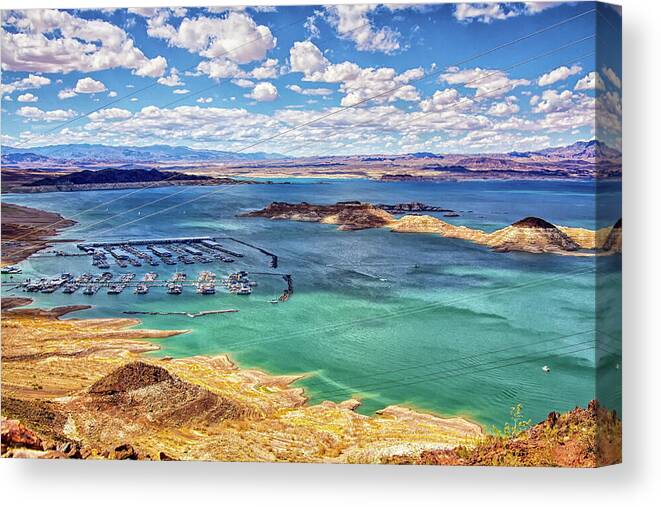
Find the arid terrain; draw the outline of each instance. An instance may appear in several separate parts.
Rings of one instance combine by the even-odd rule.
[[[369,417],[356,412],[357,400],[309,405],[302,389],[290,386],[298,377],[274,377],[260,371],[238,369],[227,356],[201,356],[178,359],[150,357],[144,353],[158,349],[157,339],[186,331],[160,331],[131,329],[138,321],[127,319],[58,319],[62,316],[85,307],[21,309],[30,299],[8,297],[2,301],[2,453],[3,457],[51,458],[331,462],[336,463],[374,463],[573,466],[587,467],[620,462],[621,425],[615,414],[597,408],[597,404],[562,415],[551,414],[545,422],[521,432],[487,437],[480,426],[461,418],[444,418],[399,406],[390,406]]]
[[[451,448],[459,444],[469,446],[483,434],[480,426],[459,418],[446,419],[397,406],[389,407],[370,417],[356,413],[357,400],[309,405],[302,389],[289,386],[299,377],[275,377],[259,371],[238,369],[227,356],[201,356],[182,359],[154,358],[143,354],[159,347],[153,340],[183,331],[131,330],[137,321],[129,319],[58,319],[63,315],[81,308],[20,309],[29,299],[3,299],[2,383],[3,455],[18,457],[57,457],[282,461],[377,463],[393,455],[416,455],[425,450]]]
[[[524,152],[467,154],[411,153],[400,154],[300,157],[287,157],[270,154],[239,154],[163,146],[124,149],[100,145],[66,145],[17,149],[4,147],[2,192],[23,192],[53,190],[48,188],[30,187],[35,181],[61,178],[59,185],[67,189],[66,181],[71,174],[105,171],[160,171],[171,174],[177,171],[189,176],[191,181],[184,183],[168,180],[175,184],[214,184],[213,182],[193,181],[199,175],[230,181],[237,178],[365,178],[384,181],[497,179],[530,180],[556,179],[579,180],[621,178],[621,153],[599,141],[578,141],[571,145]],[[146,181],[132,182],[131,187],[149,185]],[[127,183],[118,183],[119,187],[98,187],[103,188],[129,188]],[[151,182],[154,187],[167,184]]]
[[[64,218],[58,214],[3,202],[1,209],[2,214],[1,225],[2,251],[2,265],[13,264],[27,258],[34,253],[48,247],[53,241],[52,236],[62,229],[72,226],[75,222]]]
[[[621,252],[621,219],[614,226],[592,231],[587,229],[557,226],[537,217],[528,217],[518,221],[507,227],[488,233],[480,230],[451,224],[432,216],[415,214],[404,215],[400,219],[375,204],[356,202],[342,202],[331,205],[320,205],[301,203],[274,202],[263,209],[245,213],[244,217],[258,217],[279,220],[307,221],[338,225],[338,230],[356,230],[374,228],[387,228],[396,233],[424,233],[437,234],[446,238],[461,239],[489,247],[498,252],[519,251],[534,253],[551,253],[567,255],[605,255]]]

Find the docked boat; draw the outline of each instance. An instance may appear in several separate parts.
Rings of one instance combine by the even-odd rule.
[[[199,284],[197,289],[197,293],[199,294],[206,295],[211,295],[215,294],[216,290],[215,289],[215,285],[212,283],[206,283],[202,284]]]
[[[158,277],[158,274],[154,272],[149,272],[145,274],[143,278],[143,281],[147,282],[151,282],[155,281]]]
[[[16,266],[6,266],[2,268],[1,269],[1,273],[4,274],[18,274],[22,273],[22,271],[20,267]]]
[[[86,286],[82,293],[85,295],[94,295],[99,290],[99,286],[97,285],[91,284],[87,286]]]
[[[80,287],[80,285],[76,283],[69,283],[65,285],[63,289],[63,293],[68,294],[72,294],[76,292]]]
[[[137,285],[134,291],[135,294],[146,294],[149,292],[149,288],[145,283],[141,283]]]
[[[167,293],[173,295],[178,295],[182,294],[183,289],[182,285],[178,284],[170,283],[167,286]]]
[[[106,294],[113,295],[117,295],[121,293],[123,291],[124,287],[123,285],[111,285],[108,290]]]

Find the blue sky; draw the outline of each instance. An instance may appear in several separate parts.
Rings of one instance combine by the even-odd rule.
[[[563,4],[517,3],[416,5],[357,5],[261,8],[151,8],[139,9],[2,11],[2,144],[21,147],[77,142],[123,145],[172,144],[211,149],[278,152],[290,155],[331,155],[360,153],[447,152],[480,152],[537,149],[596,137],[619,148],[621,99],[620,15],[615,9],[601,5],[598,17],[593,2]],[[581,16],[540,34],[482,55],[487,51],[586,12]],[[263,143],[268,138],[308,122],[312,123]],[[602,118],[595,133],[595,109]],[[594,36],[598,21],[601,31],[597,45]]]

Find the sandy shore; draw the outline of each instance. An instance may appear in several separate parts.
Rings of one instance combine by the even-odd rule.
[[[23,206],[3,202],[1,207],[2,217],[1,221],[2,251],[1,261],[3,266],[20,262],[36,252],[49,247],[53,241],[52,237],[57,235],[60,230],[75,225],[75,221],[64,218],[58,214]]]

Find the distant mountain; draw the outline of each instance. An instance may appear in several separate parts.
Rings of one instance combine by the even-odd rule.
[[[45,156],[36,154],[31,152],[27,153],[13,152],[15,153],[2,153],[2,162],[7,164],[11,164],[29,162],[47,162],[53,159]]]
[[[155,145],[142,147],[122,147],[97,144],[66,144],[62,145],[24,148],[3,147],[2,159],[3,163],[12,163],[38,161],[37,157],[43,157],[42,161],[68,161],[79,162],[84,161],[121,163],[140,162],[204,161],[229,161],[274,159],[285,158],[283,155],[260,152],[252,153],[237,153],[225,151],[194,149],[182,146]]]
[[[413,152],[415,153],[410,153],[405,156],[407,156],[413,158],[436,158],[441,159],[445,157],[442,155],[429,152]]]
[[[537,153],[545,155],[565,158],[584,159],[592,159],[596,158],[609,159],[613,159],[621,157],[621,153],[602,142],[597,140],[592,140],[588,141],[578,141],[570,145],[563,147],[548,148],[541,150]]]

